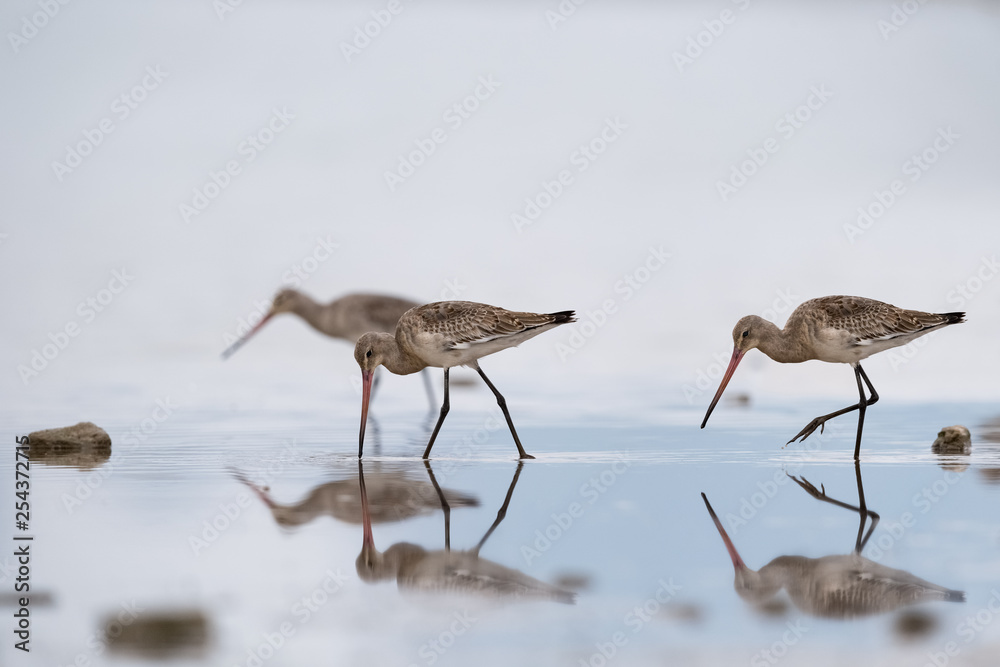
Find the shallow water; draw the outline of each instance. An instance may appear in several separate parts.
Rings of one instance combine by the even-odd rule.
[[[872,560],[966,594],[965,603],[937,601],[857,619],[817,618],[797,608],[783,590],[764,611],[735,593],[733,565],[699,494],[705,492],[748,566],[757,569],[778,556],[849,554],[855,546],[860,514],[812,498],[789,477],[803,477],[834,498],[856,506],[859,494],[852,454],[855,421],[848,416],[800,445],[781,445],[824,406],[722,408],[703,432],[693,407],[615,414],[605,409],[555,419],[540,408],[545,398],[508,394],[525,448],[538,458],[519,467],[509,434],[483,391],[457,389],[452,410],[428,467],[418,459],[435,416],[400,407],[392,393],[374,407],[363,465],[376,549],[408,541],[439,559],[446,542],[445,518],[433,484],[467,499],[452,503],[447,538],[453,551],[472,549],[487,534],[509,492],[508,510],[481,548],[480,558],[577,594],[573,605],[549,599],[502,600],[483,594],[415,590],[405,578],[365,582],[355,564],[362,547],[356,413],[245,409],[237,406],[179,410],[141,443],[127,435],[133,424],[106,424],[114,442],[111,459],[51,458],[32,465],[32,591],[52,598],[32,608],[32,664],[142,663],[146,655],[109,650],[99,634],[105,620],[130,605],[138,618],[166,610],[201,610],[208,619],[208,645],[167,658],[181,664],[231,665],[706,664],[935,664],[993,664],[1000,653],[1000,625],[989,605],[1000,606],[995,508],[1000,490],[1000,445],[981,438],[991,405],[876,405],[868,413],[861,471],[867,506],[882,517],[863,553]],[[974,432],[972,456],[943,458],[929,452],[940,426],[964,423]],[[906,621],[926,621],[931,628],[913,637],[897,629]],[[404,508],[385,491],[393,484],[410,494]],[[12,480],[12,457],[4,457],[0,474]],[[281,507],[272,510],[247,481]]]

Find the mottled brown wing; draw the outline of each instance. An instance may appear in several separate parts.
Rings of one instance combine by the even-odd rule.
[[[822,314],[828,326],[850,332],[857,339],[857,343],[862,345],[875,340],[886,340],[915,333],[947,323],[949,319],[944,315],[911,310],[905,310],[886,303],[862,297],[842,296],[830,296],[812,300],[816,307],[816,312]]]
[[[473,302],[459,301],[446,301],[424,305],[411,311],[406,315],[419,318],[420,328],[429,333],[442,335],[449,341],[449,348],[463,347],[519,333],[527,329],[553,322],[555,318],[551,315],[507,311],[497,307]]]

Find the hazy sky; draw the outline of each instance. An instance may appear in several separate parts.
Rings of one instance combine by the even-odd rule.
[[[582,324],[548,333],[500,362],[507,384],[528,373],[549,392],[596,377],[649,378],[664,404],[708,404],[697,380],[731,350],[730,328],[741,315],[760,312],[782,323],[793,306],[810,297],[847,292],[932,311],[968,310],[969,322],[931,339],[912,361],[884,354],[868,362],[869,375],[885,398],[996,398],[1000,234],[996,218],[1000,103],[1000,17],[993,3],[930,3],[907,15],[895,3],[607,3],[251,2],[201,2],[54,4],[9,1],[3,5],[3,217],[0,250],[4,309],[0,388],[23,404],[46,400],[70,383],[85,387],[112,377],[139,392],[152,392],[173,365],[213,365],[228,336],[281,286],[299,286],[322,300],[355,290],[390,292],[425,301],[458,297],[529,311],[579,310]],[[291,319],[274,323],[234,364],[272,364],[292,367],[306,387],[319,389],[356,372],[348,346],[331,346]],[[847,368],[782,367],[754,354],[731,386],[763,395],[816,394],[853,397],[855,384]],[[24,374],[36,351],[66,343],[38,376]]]

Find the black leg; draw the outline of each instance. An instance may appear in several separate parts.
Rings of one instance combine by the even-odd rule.
[[[818,417],[813,420],[786,444],[789,444],[798,440],[803,441],[818,428],[823,432],[825,422],[833,418],[855,410],[860,410],[858,434],[856,444],[855,459],[859,459],[861,435],[864,413],[866,407],[878,401],[878,395],[867,376],[859,364],[855,364],[854,368],[860,396],[859,403],[823,416]],[[871,398],[866,399],[862,385],[862,378],[871,392]]]
[[[422,458],[428,459],[433,445],[444,420],[450,409],[449,392],[449,368],[444,368],[444,396],[439,418],[432,433]]]
[[[860,397],[859,406],[859,418],[855,451],[854,456],[855,461],[858,462],[860,457],[860,449],[865,411],[868,405],[874,404],[879,398],[877,393],[861,366],[858,363],[855,367],[857,383]],[[871,395],[871,399],[866,399],[864,390],[862,386],[862,378],[867,385]],[[860,484],[860,469],[859,472],[859,486]]]
[[[855,550],[859,554],[866,544],[873,532],[880,519],[879,514],[867,510],[861,474],[860,461],[857,457],[855,463],[859,500],[859,511],[862,515],[857,538]],[[866,535],[862,538],[862,533],[864,528],[866,515],[872,519],[871,525]]]
[[[823,486],[818,491],[813,484],[802,478],[789,475],[800,487],[816,499],[847,509],[859,512],[860,518],[860,524],[855,546],[855,550],[858,554],[864,547],[881,518],[878,513],[867,509],[860,470],[860,461],[856,460],[855,465],[859,497],[859,505],[853,505],[828,497]],[[869,518],[872,522],[867,534],[862,538],[864,527]]]
[[[506,400],[495,387],[477,364],[476,369],[489,388],[493,392],[504,415],[517,447],[520,459],[531,459],[535,458],[525,452],[519,439],[507,408]]]
[[[523,467],[523,461],[518,461],[516,469],[504,501],[500,509],[494,522],[479,542],[470,552],[477,557],[480,550],[490,536],[505,517],[507,509],[511,500],[513,492]]]
[[[445,550],[450,552],[450,506],[444,494],[433,473],[429,460],[424,460],[424,464],[426,468],[432,484],[439,498],[444,516],[445,538]]]

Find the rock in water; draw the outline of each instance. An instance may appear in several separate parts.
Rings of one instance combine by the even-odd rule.
[[[971,451],[971,436],[970,432],[966,427],[959,425],[956,425],[943,428],[939,433],[937,438],[932,445],[932,452],[939,454],[969,454]]]
[[[55,465],[65,465],[86,468],[93,467],[109,460],[111,452],[111,439],[105,431],[91,422],[82,422],[73,426],[36,431],[29,434],[30,454],[32,461]]]
[[[107,617],[104,623],[104,637],[111,651],[118,653],[128,653],[149,659],[160,660],[195,658],[202,654],[209,644],[210,631],[208,618],[200,609],[184,610],[145,610],[138,616],[122,621],[120,611]]]

